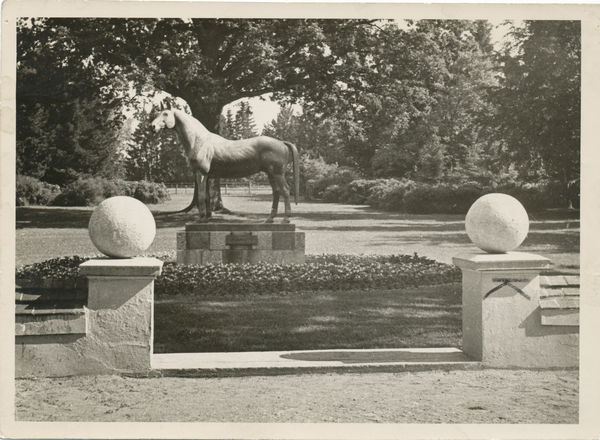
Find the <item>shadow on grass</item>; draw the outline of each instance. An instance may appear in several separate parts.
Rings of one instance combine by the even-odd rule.
[[[26,207],[16,207],[16,229],[39,228],[58,228],[56,229],[70,228],[75,229],[88,227],[89,220],[93,212],[93,208],[79,208],[67,207],[63,208],[55,207],[49,207],[30,206]]]
[[[416,231],[439,232],[464,231],[464,215],[440,214],[416,215],[382,211],[367,206],[326,204],[310,201],[302,204],[318,206],[331,206],[331,210],[316,210],[309,212],[294,212],[293,218],[323,224],[321,225],[304,225],[305,230],[376,231]],[[55,207],[29,206],[16,208],[16,229],[37,228],[87,228],[94,207]],[[579,211],[569,210],[550,210],[531,215],[530,231],[575,229],[579,228]],[[198,214],[196,209],[187,213],[160,215],[165,211],[153,207],[152,211],[158,229],[184,227],[186,223],[197,222]],[[236,222],[262,222],[266,219],[267,213],[230,212],[226,214],[216,213],[210,221],[215,223]],[[327,224],[332,221],[348,222],[370,220],[379,224],[335,225]],[[266,202],[271,200],[271,195],[246,196],[247,200],[254,202]]]
[[[193,297],[174,300],[169,298],[159,298],[155,305],[155,353],[266,351],[425,347],[459,347],[461,338],[461,285],[430,286],[393,291],[313,292],[299,294],[216,298]]]
[[[16,207],[16,229],[41,229],[45,228],[66,229],[87,229],[94,207],[54,207],[28,206],[28,207]],[[192,223],[198,220],[198,215],[196,210],[186,213],[167,215],[159,215],[162,211],[152,210],[155,220],[157,229],[178,228],[184,228],[187,223]],[[248,222],[250,217],[242,215],[230,214],[225,216],[217,213],[211,222],[216,223],[223,223]],[[267,216],[255,216],[263,221]]]
[[[566,233],[554,232],[551,230],[530,231],[523,244],[516,250],[520,252],[528,252],[572,254],[580,252],[579,232]],[[379,236],[371,241],[373,246],[382,245],[392,245],[396,242],[399,246],[403,245],[418,244],[425,246],[436,246],[471,245],[471,241],[465,232],[457,233],[444,233],[444,231],[433,230],[431,229],[423,229],[424,234],[384,235]],[[410,231],[418,232],[421,229],[409,228]]]

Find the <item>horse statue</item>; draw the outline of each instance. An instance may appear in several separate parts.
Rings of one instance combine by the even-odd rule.
[[[289,223],[291,212],[289,188],[284,176],[286,168],[291,159],[293,163],[293,178],[295,203],[298,204],[299,184],[299,160],[297,148],[291,143],[264,136],[260,136],[241,140],[228,140],[208,130],[194,117],[178,109],[165,108],[161,105],[160,114],[150,123],[155,133],[163,129],[174,129],[183,145],[184,151],[195,177],[195,188],[192,202],[186,209],[177,212],[187,212],[197,205],[201,223],[206,223],[211,216],[208,178],[240,178],[250,176],[262,171],[267,174],[273,193],[272,210],[265,223],[273,223],[278,210],[280,194],[283,195],[285,206],[285,215],[281,223]]]

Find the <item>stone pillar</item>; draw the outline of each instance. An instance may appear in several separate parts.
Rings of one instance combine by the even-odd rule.
[[[88,278],[88,288],[81,296],[66,289],[48,294],[22,293],[22,301],[17,301],[17,313],[22,312],[16,323],[16,349],[15,356],[16,378],[112,374],[126,373],[144,375],[150,372],[153,347],[153,309],[154,279],[160,274],[163,263],[153,258],[113,259],[92,259],[80,265],[80,272]]]
[[[578,366],[578,329],[571,327],[561,327],[543,326],[541,321],[539,273],[550,266],[550,260],[537,255],[518,252],[510,252],[502,254],[492,254],[482,252],[459,255],[453,258],[453,263],[462,269],[463,275],[463,350],[465,354],[482,362],[484,366],[503,368],[545,368]]]
[[[150,371],[153,348],[154,279],[160,274],[163,262],[153,258],[134,258],[132,259],[98,259],[87,261],[80,266],[80,271],[89,279],[88,310],[88,332],[84,343],[80,348],[82,357],[96,364],[99,373],[124,373],[143,374]]]

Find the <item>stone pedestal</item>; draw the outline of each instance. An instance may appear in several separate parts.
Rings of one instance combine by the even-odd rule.
[[[30,332],[25,326],[16,341],[16,377],[44,377],[95,374],[147,374],[151,369],[151,358],[153,347],[153,308],[154,280],[161,272],[163,262],[152,258],[135,258],[131,259],[99,259],[87,261],[80,266],[80,270],[88,279],[87,303],[83,305],[78,326],[56,326],[57,315],[48,313],[48,325],[45,325],[44,310],[36,311],[40,320]]]
[[[177,232],[177,264],[196,265],[237,263],[242,264],[255,264],[263,262],[277,264],[300,264],[305,262],[305,232],[296,232],[294,224],[264,224],[223,223],[215,224],[187,224],[185,231]]]
[[[460,255],[453,258],[453,263],[462,269],[463,275],[463,352],[488,367],[509,368],[545,368],[574,367],[578,366],[579,328],[575,326],[556,326],[543,324],[540,303],[540,288],[539,273],[544,269],[549,268],[550,260],[541,256],[518,252],[510,252],[503,254],[490,254],[482,252]]]

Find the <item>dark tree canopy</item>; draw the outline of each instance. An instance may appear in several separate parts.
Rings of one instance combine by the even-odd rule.
[[[511,33],[514,41],[506,46],[500,60],[503,66],[503,79],[494,97],[498,106],[499,137],[504,141],[510,162],[518,164],[524,178],[534,181],[544,177],[556,178],[566,184],[578,180],[580,173],[581,66],[581,24],[577,21],[524,21],[521,27],[513,25]]]
[[[368,22],[361,20],[265,20],[52,18],[48,19],[24,19],[19,22],[18,37],[18,61],[19,149],[21,153],[20,171],[48,178],[44,170],[56,168],[55,159],[65,163],[64,176],[53,179],[58,183],[66,181],[78,174],[95,174],[115,164],[114,157],[119,146],[111,136],[123,121],[117,110],[128,100],[128,89],[133,85],[138,93],[161,90],[186,101],[195,117],[211,130],[217,131],[222,108],[227,104],[241,98],[261,95],[265,93],[288,93],[291,97],[317,96],[337,79],[332,70],[340,58],[329,50],[345,36],[364,32]],[[98,121],[83,148],[88,156],[97,155],[95,162],[88,157],[77,162],[78,134],[71,133],[68,128],[73,121],[76,104],[98,114],[87,116],[93,121]],[[52,147],[58,142],[60,151],[53,152]],[[93,142],[105,138],[98,146]]]
[[[22,20],[19,28],[17,46],[17,172],[42,178],[50,183],[66,183],[82,175],[116,176],[122,174],[123,168],[119,158],[118,131],[125,118],[121,111],[122,100],[118,95],[118,77],[107,74],[103,66],[97,66],[89,54],[81,53],[78,42],[69,31],[60,26],[46,26],[46,20]],[[94,41],[85,44],[95,45]]]

